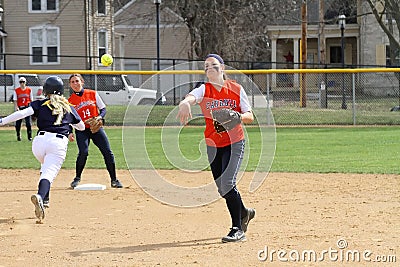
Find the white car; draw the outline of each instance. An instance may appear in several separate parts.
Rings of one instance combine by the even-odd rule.
[[[152,105],[156,103],[156,91],[154,90],[137,88],[133,87],[127,75],[119,75],[117,74],[113,75],[106,74],[104,75],[82,75],[85,82],[83,87],[96,90],[106,105]],[[162,96],[161,101],[162,105],[165,101],[165,98],[166,97]]]
[[[42,95],[43,89],[42,84],[37,74],[0,74],[0,102],[12,101],[14,90],[19,87],[19,80],[22,76],[27,80],[26,85],[31,88],[34,98],[33,100],[43,99],[45,97]]]

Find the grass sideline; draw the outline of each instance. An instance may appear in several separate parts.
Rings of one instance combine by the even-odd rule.
[[[400,154],[398,140],[399,128],[392,126],[384,127],[277,127],[276,132],[276,151],[271,170],[273,172],[357,173],[396,174],[400,174],[399,159]],[[2,153],[0,155],[0,168],[15,169],[40,169],[39,164],[34,157],[31,151],[31,143],[26,140],[24,125],[22,129],[23,137],[23,142],[17,142],[14,128],[3,129],[0,133],[0,145]],[[161,145],[160,136],[161,128],[149,127],[146,131],[146,141],[150,157],[156,169],[170,169],[174,168],[163,155]],[[179,141],[183,154],[196,158],[200,153],[198,144],[203,137],[202,133],[203,127],[192,127],[181,135]],[[122,146],[122,127],[110,127],[106,129],[115,156],[118,169],[127,169]],[[91,143],[87,165],[87,168],[105,168],[102,156],[96,147]],[[70,143],[66,160],[63,165],[63,169],[72,169],[71,178],[74,174],[75,162],[77,152],[76,143]],[[249,139],[253,142],[251,149],[259,147],[257,129],[248,128]],[[251,152],[247,171],[254,171],[255,153]]]

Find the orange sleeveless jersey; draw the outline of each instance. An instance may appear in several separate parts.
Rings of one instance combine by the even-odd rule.
[[[85,121],[91,117],[95,117],[99,115],[98,109],[96,103],[96,91],[87,89],[84,89],[84,92],[82,96],[79,96],[74,93],[72,93],[68,100],[74,107],[77,112],[83,121]],[[86,128],[90,128],[89,124],[85,124]]]
[[[17,106],[20,107],[28,106],[31,101],[31,97],[30,99],[31,93],[31,89],[30,87],[26,87],[25,90],[23,90],[19,87],[15,89],[15,90],[17,97]]]
[[[211,110],[226,108],[235,110],[241,114],[240,101],[240,85],[231,80],[227,80],[220,92],[214,88],[214,86],[210,83],[205,83],[205,90],[203,99],[199,104],[205,117],[206,127],[204,133],[206,143],[208,146],[223,147],[237,142],[244,139],[244,132],[241,124],[239,124],[234,128],[227,132],[219,133],[216,132],[213,125],[213,121],[211,117]]]

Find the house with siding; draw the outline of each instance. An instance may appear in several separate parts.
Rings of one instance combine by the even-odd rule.
[[[348,15],[343,33],[344,43],[344,51],[343,55],[341,49],[341,31],[339,24],[338,16],[332,17],[336,13],[329,4],[336,2],[332,0],[326,0],[323,12],[325,19],[323,23],[319,13],[319,1],[307,1],[307,27],[306,58],[307,68],[342,68],[342,56],[344,56],[344,68],[362,67],[390,67],[389,60],[389,42],[388,38],[377,22],[366,1],[358,0],[355,14]],[[296,10],[299,15],[297,24],[281,22],[276,25],[268,26],[268,35],[270,40],[271,58],[271,69],[300,69],[301,40],[302,36],[300,10]],[[382,74],[376,73],[369,76],[376,76],[369,79],[360,78],[356,82],[359,92],[374,95],[389,95],[398,94],[399,83],[394,74]],[[299,75],[278,74],[272,76],[270,88],[276,92],[280,90],[293,90],[298,91],[300,86]],[[342,86],[340,80],[342,79],[340,75],[328,75],[327,85],[330,91],[340,91]],[[309,92],[318,92],[320,81],[316,81],[314,76],[308,75],[307,80],[307,88]],[[351,80],[348,76],[345,87],[351,88]],[[377,10],[384,10],[378,3]],[[395,34],[398,41],[399,36]]]
[[[1,24],[4,34],[0,35],[3,44],[2,51],[6,56],[2,58],[0,64],[2,69],[78,69],[105,70],[116,69],[120,70],[141,69],[154,69],[154,61],[140,63],[136,58],[154,58],[156,49],[155,5],[150,1],[131,1],[120,10],[114,13],[113,1],[105,0],[72,0],[68,1],[52,0],[32,0],[26,1],[2,0],[1,5],[4,11]],[[177,23],[176,14],[168,10],[161,13],[160,35],[161,45],[161,58],[187,58],[189,46],[188,30]],[[99,57],[105,53],[111,53],[116,59],[116,63],[109,67],[105,67],[100,64]],[[168,25],[174,16],[174,25]],[[127,57],[123,61],[118,59]],[[163,65],[171,63],[162,62]]]
[[[367,2],[359,0],[359,10],[360,14],[366,14],[359,18],[358,23],[360,26],[360,34],[359,41],[360,51],[359,55],[361,64],[367,66],[389,67],[396,67],[400,66],[400,55],[399,50],[395,56],[397,64],[394,66],[390,63],[390,56],[389,41],[387,36],[378,24],[373,14],[370,14],[370,8]],[[394,95],[399,96],[400,88],[399,78],[393,73],[377,73],[368,75],[372,78],[362,80],[363,92],[371,95],[382,96],[389,96]],[[383,18],[387,27],[389,23],[391,23],[395,26],[396,22],[393,20],[390,22],[387,16],[385,14]],[[398,43],[400,39],[398,31],[393,33]],[[384,11],[382,7],[378,2],[376,7],[380,12]]]
[[[3,51],[6,55],[1,63],[4,69],[100,69],[98,57],[101,53],[113,51],[113,10],[108,1],[104,1],[100,6],[101,1],[90,1],[74,0],[70,1],[48,0],[31,0],[27,1],[3,0],[3,30],[8,33],[4,41]]]

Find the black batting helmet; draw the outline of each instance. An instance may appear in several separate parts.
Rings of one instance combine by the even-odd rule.
[[[57,76],[51,76],[47,78],[43,86],[43,93],[46,95],[52,94],[63,95],[64,91],[64,87],[63,82],[61,78]]]

